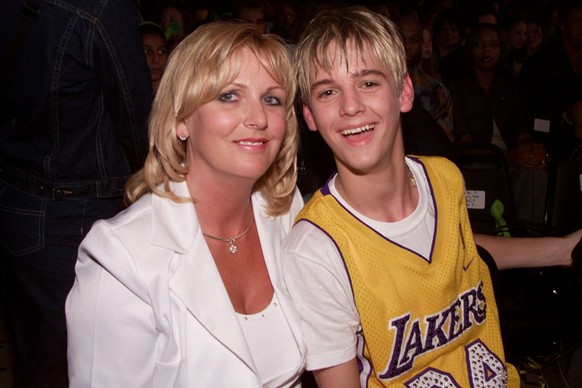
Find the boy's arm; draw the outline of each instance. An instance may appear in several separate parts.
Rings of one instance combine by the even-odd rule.
[[[475,243],[486,249],[493,257],[499,269],[540,267],[557,266],[570,266],[572,263],[571,252],[582,237],[582,229],[563,237],[503,237],[480,234],[474,234]]]
[[[359,327],[359,315],[356,308],[348,276],[344,265],[335,245],[327,235],[312,224],[305,222],[298,222],[286,238],[282,247],[282,266],[283,278],[289,294],[295,305],[301,319],[303,332],[307,349],[307,370],[320,370],[343,364],[356,357],[356,333]]]
[[[349,361],[332,367],[314,371],[313,373],[319,388],[355,388],[359,387],[359,375],[357,363],[355,357]]]

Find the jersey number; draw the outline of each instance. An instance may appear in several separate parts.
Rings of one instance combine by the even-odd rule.
[[[471,386],[475,388],[493,388],[507,385],[507,374],[505,364],[479,340],[477,340],[465,347],[469,378],[471,382]],[[417,375],[405,383],[405,387],[412,388],[428,387],[439,388],[462,388],[450,374],[433,368],[428,368],[421,373]]]

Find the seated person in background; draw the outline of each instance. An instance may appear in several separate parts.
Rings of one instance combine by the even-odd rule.
[[[504,31],[507,37],[506,42],[506,49],[507,55],[502,65],[502,71],[504,75],[510,78],[517,79],[526,58],[525,48],[525,44],[527,36],[527,26],[524,18],[518,16],[514,16],[503,19],[503,25]]]
[[[472,14],[472,19],[469,24],[474,25],[489,23],[490,24],[498,24],[498,8],[493,6],[487,2],[484,2],[484,4],[480,4],[477,2],[475,2],[471,11],[470,9],[466,10],[466,13]]]
[[[526,58],[528,58],[535,54],[542,46],[543,42],[543,34],[542,30],[541,23],[538,19],[533,17],[529,17],[526,21],[527,32],[526,35],[525,50]]]
[[[267,26],[265,16],[265,8],[264,3],[260,0],[241,0],[236,2],[236,5],[234,13],[234,17],[238,19],[243,20],[252,24],[256,25],[262,33],[267,33]]]
[[[462,47],[464,27],[462,21],[462,17],[457,12],[450,9],[444,9],[435,17],[433,25],[433,35],[434,53],[439,61],[443,59],[448,55],[452,53],[456,50]]]
[[[453,111],[455,138],[457,143],[491,143],[503,150],[511,168],[511,179],[514,193],[520,193],[515,198],[515,213],[519,219],[543,223],[548,176],[546,168],[546,150],[543,144],[534,142],[533,132],[529,122],[525,96],[517,83],[503,76],[497,68],[504,44],[502,31],[497,25],[483,24],[475,27],[468,36],[466,50],[471,67],[471,71],[452,83],[450,89],[453,99]]]
[[[400,15],[395,21],[401,34],[405,49],[408,72],[413,84],[415,96],[415,100],[419,101],[423,108],[427,110],[441,127],[444,132],[452,142],[454,138],[453,129],[453,112],[452,99],[450,94],[446,87],[436,78],[426,73],[421,67],[422,55],[422,27],[415,12],[408,12]]]
[[[193,30],[191,16],[188,10],[178,2],[171,1],[164,4],[159,12],[159,17],[160,25],[165,34],[169,51],[171,52],[181,40]]]
[[[557,160],[568,155],[573,142],[571,128],[563,122],[569,120],[572,124],[576,117],[576,102],[582,101],[582,0],[572,0],[567,2],[560,8],[559,17],[559,23],[560,31],[543,47],[523,64],[519,82],[525,93],[528,105],[531,111],[530,121],[538,136],[547,143],[552,159]]]
[[[297,35],[297,16],[295,7],[296,7],[295,3],[290,1],[277,1],[274,11],[274,20],[272,32],[282,37],[287,43],[292,45],[296,43]]]
[[[508,152],[508,161],[515,166],[533,168],[543,168],[545,164],[545,151],[542,145],[532,143],[532,132],[528,126],[527,107],[524,94],[517,84],[501,75],[497,67],[501,58],[503,45],[503,33],[497,25],[489,24],[481,24],[472,29],[466,44],[466,52],[471,71],[454,81],[449,88],[453,97],[453,108],[454,128],[456,143],[491,143]]]
[[[451,81],[457,76],[466,70],[462,61],[463,45],[465,29],[462,17],[458,13],[451,9],[445,9],[438,14],[435,19],[433,25],[433,40],[434,48],[433,53],[437,65],[437,69],[440,75],[440,79],[443,84],[448,87]]]
[[[319,132],[333,152],[338,172],[312,198],[297,217],[297,222],[283,243],[282,269],[285,281],[302,319],[308,350],[307,368],[313,371],[319,386],[336,388],[361,386],[422,385],[425,379],[432,379],[442,386],[470,386],[486,377],[493,386],[519,387],[520,379],[515,368],[505,363],[497,310],[488,268],[478,255],[467,216],[462,176],[451,161],[436,157],[405,158],[402,136],[400,113],[412,108],[415,93],[406,71],[405,51],[395,26],[385,18],[366,9],[358,8],[324,10],[309,24],[297,48],[298,72],[304,116],[310,130]]]
[[[166,66],[168,55],[168,50],[166,38],[161,27],[154,23],[150,22],[145,22],[140,25],[144,52],[151,77],[152,87],[154,94],[157,90]]]
[[[431,29],[427,26],[423,26],[422,31],[422,43],[421,62],[420,66],[424,72],[438,79],[440,76],[436,67],[436,62],[433,53],[433,41]]]

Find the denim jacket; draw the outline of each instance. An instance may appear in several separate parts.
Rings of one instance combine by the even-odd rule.
[[[143,52],[139,27],[139,15],[134,0],[44,0],[38,16],[32,25],[7,93],[0,120],[0,180],[42,196],[55,197],[110,197],[122,194],[125,181],[130,174],[141,167],[148,150],[146,125],[152,99],[151,82]],[[19,18],[22,0],[0,1],[0,60],[4,57]]]

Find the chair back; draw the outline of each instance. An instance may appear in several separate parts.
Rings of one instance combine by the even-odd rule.
[[[514,223],[516,219],[514,199],[509,170],[505,156],[500,148],[492,144],[471,144],[458,144],[456,163],[465,179],[467,205],[470,221],[474,232],[495,235],[507,235],[507,227]],[[501,209],[503,213],[499,214]]]

